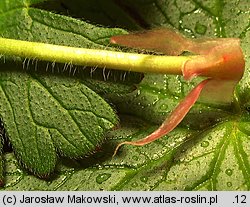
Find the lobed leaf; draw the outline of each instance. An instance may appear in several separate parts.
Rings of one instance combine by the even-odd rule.
[[[33,67],[36,71],[39,65],[39,70],[44,71],[50,68],[54,69],[54,65],[38,64],[36,60],[24,60],[23,64],[1,64],[1,78],[0,82],[1,88],[0,115],[2,119],[7,133],[16,155],[23,166],[39,176],[46,176],[54,170],[57,160],[58,154],[73,158],[85,156],[91,153],[103,142],[106,131],[114,127],[117,122],[117,117],[113,110],[100,96],[84,85],[80,79],[57,76],[31,72],[22,71],[23,67]],[[53,13],[28,7],[30,4],[40,2],[36,1],[25,2],[21,1],[4,1],[0,18],[0,34],[5,37],[35,41],[39,41],[65,45],[92,47],[102,48],[105,43],[105,38],[114,33],[122,31],[118,29],[108,29],[97,27],[65,16],[61,16]]]

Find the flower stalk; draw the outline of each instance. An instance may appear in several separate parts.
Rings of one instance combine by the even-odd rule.
[[[78,48],[74,47],[64,46],[49,44],[4,38],[0,38],[0,54],[5,55],[16,56],[24,58],[36,59],[46,61],[62,63],[69,63],[77,65],[98,67],[103,68],[108,68],[117,70],[121,70],[146,73],[150,72],[155,73],[182,75],[182,67],[185,62],[193,58],[193,56],[167,56],[153,55],[121,52],[97,49]]]

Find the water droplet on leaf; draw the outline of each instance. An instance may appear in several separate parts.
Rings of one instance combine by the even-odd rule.
[[[201,144],[201,146],[205,148],[209,146],[209,142],[207,141],[203,141]]]
[[[148,181],[148,177],[144,176],[142,176],[141,178],[140,176],[140,180],[145,183]]]
[[[167,104],[163,104],[160,106],[160,110],[165,111],[168,109],[168,105]]]
[[[138,185],[138,183],[137,182],[133,182],[131,186],[133,187],[137,187]]]
[[[96,182],[99,184],[101,184],[107,180],[112,176],[110,175],[112,174],[105,173],[98,175],[96,178]]]
[[[227,186],[230,187],[232,186],[232,182],[227,182]]]
[[[165,112],[160,113],[164,116],[168,113]]]
[[[233,170],[231,169],[226,169],[225,173],[229,176],[231,176],[233,174]]]
[[[183,153],[186,152],[186,149],[182,148],[184,149],[181,149],[182,154]]]

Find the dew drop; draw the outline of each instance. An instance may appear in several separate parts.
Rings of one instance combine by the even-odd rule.
[[[112,174],[105,173],[98,175],[96,178],[96,182],[99,184],[101,184],[107,180],[112,176],[110,175]]]
[[[179,100],[179,97],[178,96],[174,96],[175,101],[176,100]]]
[[[182,148],[184,149],[181,149],[182,154],[183,153],[186,152],[186,149]]]
[[[140,177],[140,180],[145,183],[147,183],[148,179],[148,177],[147,176],[144,176]]]
[[[233,170],[231,169],[226,169],[225,173],[229,176],[231,176],[233,174]]]
[[[160,110],[165,111],[168,109],[168,105],[167,104],[163,104],[160,106]]]
[[[203,141],[201,144],[201,146],[205,148],[209,146],[209,142],[207,141]]]
[[[130,185],[133,187],[137,187],[138,185],[138,183],[136,182],[134,182]]]
[[[232,182],[227,182],[227,186],[230,187],[232,186]]]

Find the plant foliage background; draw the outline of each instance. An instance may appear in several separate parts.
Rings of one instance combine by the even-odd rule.
[[[53,1],[37,0],[0,0],[0,35],[4,37],[89,48],[113,49],[109,43],[109,37],[131,31],[162,27],[174,27],[187,36],[195,38],[206,37],[241,37],[246,63],[246,70],[243,78],[235,91],[235,101],[231,106],[222,107],[200,103],[196,104],[178,128],[163,138],[143,147],[124,146],[115,158],[111,158],[115,145],[124,140],[139,139],[153,131],[193,86],[194,82],[186,83],[181,77],[151,74],[142,74],[115,72],[105,69],[76,67],[69,64],[60,64],[41,62],[34,60],[9,57],[2,57],[0,65],[0,115],[3,125],[1,131],[1,149],[0,180],[4,182],[1,190],[250,190],[250,69],[250,43],[249,0],[226,1],[220,0],[124,0],[93,0],[57,0]]]

